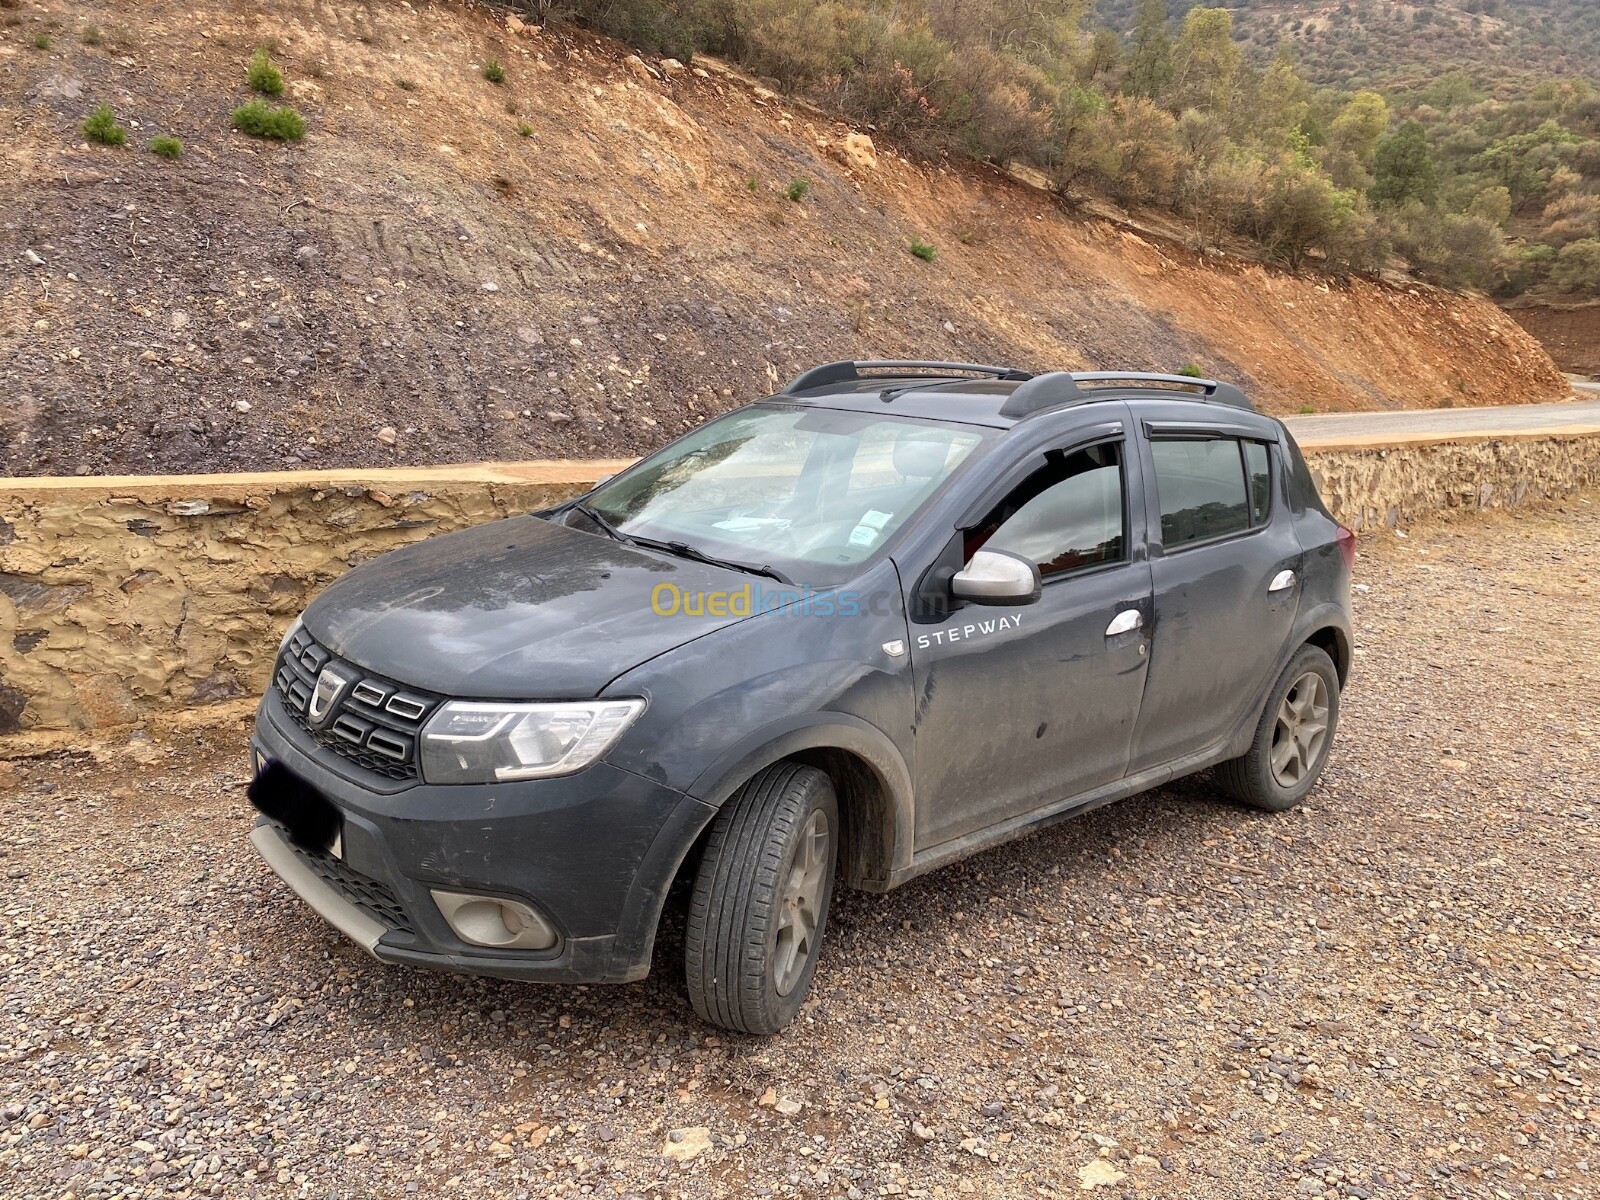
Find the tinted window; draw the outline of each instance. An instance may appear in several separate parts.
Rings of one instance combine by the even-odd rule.
[[[1161,515],[1162,543],[1167,550],[1248,530],[1251,522],[1240,443],[1232,439],[1204,440],[1158,440],[1151,443]]]
[[[1244,442],[1244,449],[1246,469],[1248,481],[1252,525],[1265,524],[1270,514],[1272,491],[1268,446],[1258,442]]]
[[[1119,444],[1107,444],[1052,458],[1049,465],[1029,478],[1000,505],[983,527],[994,531],[979,543],[983,548],[1010,551],[1037,562],[1042,575],[1049,576],[1121,559],[1125,547],[1122,474]]]

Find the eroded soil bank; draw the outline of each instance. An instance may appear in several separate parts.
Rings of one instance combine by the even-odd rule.
[[[1561,399],[1568,390],[1540,345],[1488,302],[1428,290],[1287,276],[1231,255],[1205,255],[1105,219],[1076,219],[1046,195],[989,169],[913,161],[712,65],[674,72],[625,60],[620,47],[575,34],[512,33],[492,12],[459,4],[289,0],[259,12],[229,3],[123,5],[87,45],[79,6],[44,0],[0,27],[0,102],[14,117],[0,154],[0,471],[20,475],[362,466],[637,454],[822,359],[880,356],[978,360],[1044,368],[1175,369],[1187,363],[1241,384],[1274,413]],[[231,131],[229,112],[249,97],[243,67],[257,45],[270,46],[310,131],[300,144],[263,143]],[[121,150],[84,144],[78,123],[96,102],[112,104],[130,137]],[[180,136],[183,158],[167,163],[147,149],[156,132]],[[503,64],[503,85],[482,76],[490,58]],[[913,238],[933,246],[932,262],[911,255]]]

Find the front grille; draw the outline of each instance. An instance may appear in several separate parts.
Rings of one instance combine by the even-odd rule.
[[[289,844],[300,859],[323,880],[350,902],[390,929],[414,936],[415,931],[398,899],[387,886],[351,868],[341,860],[329,854],[307,849],[290,840]]]
[[[418,779],[417,744],[423,724],[442,701],[439,696],[412,690],[337,660],[301,627],[290,638],[278,660],[274,683],[287,714],[320,745],[365,769],[389,779],[402,782]],[[319,679],[329,669],[345,683],[326,711],[313,719],[311,710]]]

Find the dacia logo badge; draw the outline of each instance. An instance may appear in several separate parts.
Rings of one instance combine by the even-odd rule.
[[[313,724],[319,724],[327,717],[344,690],[353,680],[331,666],[323,669],[318,676],[308,706],[308,716]]]

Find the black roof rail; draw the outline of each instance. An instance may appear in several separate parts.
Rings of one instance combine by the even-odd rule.
[[[1013,367],[955,362],[903,360],[852,360],[827,363],[807,370],[784,385],[780,394],[790,394],[809,389],[843,383],[861,382],[870,379],[914,379],[925,374],[931,378],[952,374],[974,374],[1012,381],[1024,381],[1034,378],[1030,373]]]
[[[1028,379],[1014,391],[1000,410],[1000,415],[1019,419],[1049,408],[1089,400],[1094,389],[1106,385],[1125,384],[1132,390],[1155,392],[1185,391],[1204,401],[1222,404],[1254,412],[1254,406],[1236,386],[1218,381],[1188,376],[1134,372],[1053,372]]]
[[[1096,372],[1092,373],[1076,373],[1073,378],[1080,383],[1099,384],[1129,382],[1141,387],[1152,384],[1158,386],[1152,390],[1164,391],[1181,388],[1198,392],[1201,399],[1255,412],[1254,404],[1234,385],[1210,379],[1182,375],[1116,372]]]

